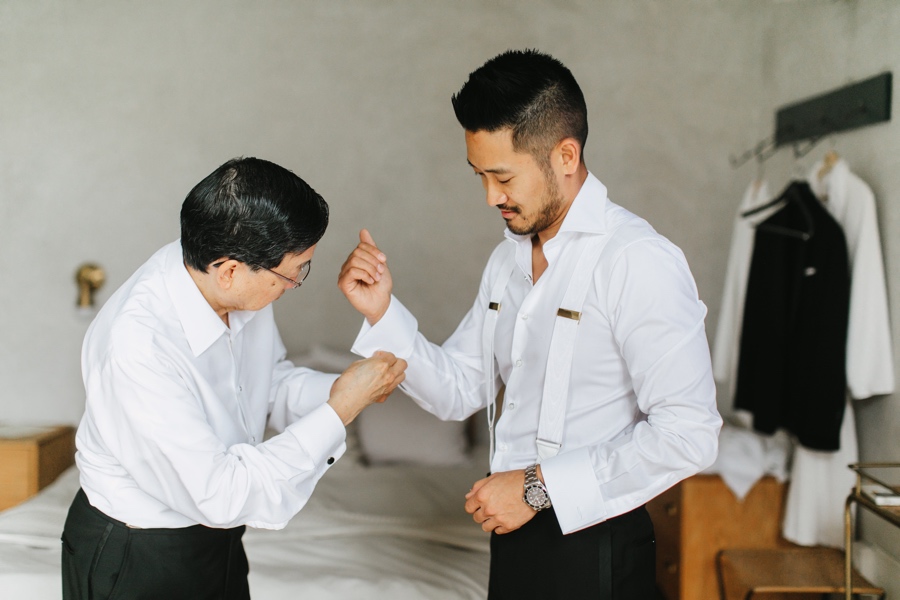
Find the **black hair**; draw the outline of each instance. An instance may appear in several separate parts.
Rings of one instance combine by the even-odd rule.
[[[512,128],[513,149],[530,153],[542,164],[548,160],[550,150],[560,141],[568,137],[576,139],[583,149],[588,135],[587,110],[583,94],[571,71],[555,58],[537,50],[509,50],[491,59],[470,74],[465,84],[451,99],[458,122],[469,132],[489,131]]]
[[[320,240],[328,225],[329,209],[324,199],[294,173],[269,161],[251,157],[233,159],[223,164],[194,187],[183,202],[181,212],[181,241],[184,260],[189,267],[205,272],[209,264],[222,257],[240,261],[253,269],[277,267],[288,253],[302,253]]]

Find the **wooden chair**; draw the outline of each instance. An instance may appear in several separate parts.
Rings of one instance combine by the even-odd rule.
[[[759,594],[771,599],[775,593],[783,596],[801,594],[832,594],[845,593],[844,580],[844,553],[834,548],[812,547],[761,549],[725,549],[718,552],[716,560],[721,600],[748,600]],[[854,570],[852,576],[851,590],[853,594],[884,598],[884,590],[873,585]]]

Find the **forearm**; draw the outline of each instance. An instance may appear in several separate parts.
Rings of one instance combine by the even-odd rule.
[[[480,327],[474,308],[442,347],[431,343],[419,332],[416,319],[396,298],[392,298],[389,309],[375,327],[364,323],[352,349],[357,354],[368,357],[377,350],[386,350],[408,361],[406,379],[400,387],[422,407],[444,420],[462,420],[485,406],[483,390],[484,380],[480,343]]]

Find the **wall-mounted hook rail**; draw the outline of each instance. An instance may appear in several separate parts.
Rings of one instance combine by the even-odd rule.
[[[782,107],[776,113],[775,133],[759,142],[752,148],[738,156],[730,155],[729,160],[732,167],[737,168],[754,158],[761,163],[773,155],[781,145],[792,144],[795,158],[802,157],[814,148],[819,141],[830,134],[890,120],[892,84],[892,72],[886,72],[863,81],[846,86],[824,94]]]
[[[892,73],[887,72],[863,81],[846,86],[830,92],[783,107],[776,112],[775,142],[778,146],[803,140],[811,140],[816,141],[832,133],[853,129],[876,123],[890,120],[892,77]]]
[[[776,152],[777,148],[774,136],[769,136],[759,142],[751,149],[744,152],[739,156],[729,155],[729,162],[733,168],[738,168],[750,160],[756,158],[760,162],[764,161]]]

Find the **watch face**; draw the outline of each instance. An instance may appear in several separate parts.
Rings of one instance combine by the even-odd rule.
[[[531,486],[526,489],[525,494],[527,503],[534,508],[542,507],[547,501],[547,494],[538,486]]]

